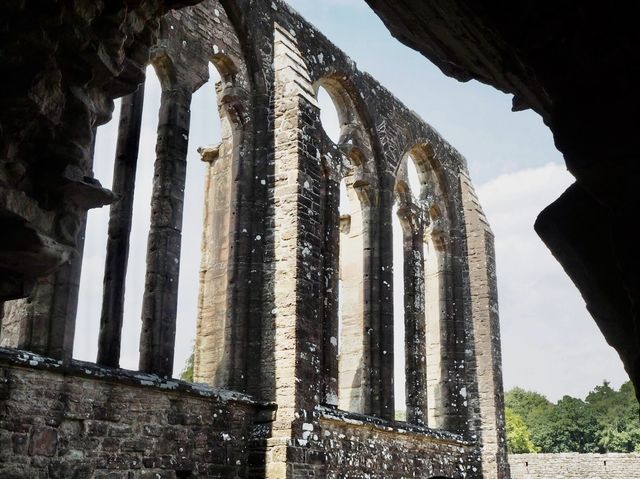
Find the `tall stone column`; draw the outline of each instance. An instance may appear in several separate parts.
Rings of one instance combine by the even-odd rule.
[[[136,92],[122,99],[112,190],[120,198],[111,206],[110,215],[104,281],[104,291],[101,318],[97,360],[98,364],[111,367],[119,367],[124,304],[125,287],[129,250],[129,243],[132,221],[134,195],[144,96],[144,82]]]
[[[86,232],[87,218],[87,213],[83,212],[80,217],[80,226],[76,243],[76,251],[69,262],[61,267],[55,274],[51,307],[49,321],[49,338],[45,354],[53,358],[64,360],[72,359],[75,335],[77,311],[78,306],[81,274]]]
[[[286,439],[303,436],[303,426],[324,396],[322,358],[323,331],[320,304],[321,298],[321,241],[323,221],[317,212],[320,202],[322,178],[321,159],[307,139],[316,135],[313,118],[317,113],[317,105],[304,62],[295,46],[295,40],[286,29],[276,26],[275,41],[275,108],[274,131],[275,152],[273,178],[270,188],[270,200],[273,206],[269,220],[273,234],[267,240],[272,243],[273,260],[269,262],[267,273],[272,286],[265,291],[265,321],[263,337],[263,373],[265,386],[263,397],[278,402],[278,415],[273,425],[274,437]],[[268,477],[284,477],[284,470],[274,471],[268,472]]]
[[[426,425],[428,409],[427,403],[426,340],[425,288],[424,253],[424,226],[418,211],[413,211],[410,204],[397,212],[407,227],[404,233],[404,312],[405,334],[404,342],[405,346],[405,378],[407,422],[419,425]]]
[[[394,316],[393,293],[393,230],[392,225],[393,191],[394,179],[389,176],[380,179],[381,189],[378,202],[372,204],[366,209],[365,230],[365,274],[366,302],[368,309],[368,335],[370,355],[371,409],[368,414],[391,420],[395,418],[394,369]]]
[[[168,89],[163,89],[160,108],[153,190],[151,204],[151,222],[148,240],[147,267],[142,313],[142,328],[140,340],[140,370],[169,378],[172,374],[175,342],[182,225],[190,113],[191,91],[187,87],[175,86]]]

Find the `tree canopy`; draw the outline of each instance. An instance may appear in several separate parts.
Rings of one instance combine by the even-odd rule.
[[[631,382],[624,383],[617,392],[606,380],[602,385],[596,386],[584,400],[566,395],[555,404],[539,393],[518,388],[508,391],[505,396],[507,437],[509,453],[545,452],[549,453],[572,452],[588,453],[623,452],[640,452],[640,422],[639,407]]]

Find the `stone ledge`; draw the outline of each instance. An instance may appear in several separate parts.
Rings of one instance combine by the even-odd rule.
[[[438,443],[444,443],[456,446],[474,446],[472,442],[465,440],[463,436],[458,434],[447,431],[436,430],[431,428],[411,424],[399,421],[392,421],[357,413],[339,410],[328,406],[319,406],[315,409],[319,414],[321,423],[324,421],[329,422],[346,424],[350,426],[366,428],[390,434],[405,435],[413,436],[414,438]]]
[[[278,409],[275,403],[260,401],[248,395],[241,393],[212,387],[204,384],[195,384],[177,379],[163,379],[156,375],[123,369],[103,367],[92,363],[76,360],[65,362],[42,356],[26,351],[0,347],[0,366],[12,366],[46,371],[63,375],[91,378],[98,380],[136,386],[155,388],[159,390],[190,394],[201,397],[216,399],[223,402],[232,402],[260,408],[274,412]]]

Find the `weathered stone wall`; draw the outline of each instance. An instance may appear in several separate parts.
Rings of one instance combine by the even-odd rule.
[[[483,470],[497,471],[497,475],[491,474],[486,477],[508,477],[507,469],[504,398],[502,379],[497,293],[497,281],[495,269],[495,254],[493,242],[493,235],[468,175],[462,173],[460,178],[467,225],[467,249],[468,261],[475,348],[475,355],[468,359],[476,370],[477,381],[469,386],[479,390],[467,392],[465,400],[471,402],[478,412],[471,427],[475,429],[482,438],[484,448],[483,461]]]
[[[262,477],[262,468],[253,443],[267,430],[276,407],[256,402],[240,394],[200,386],[195,387],[179,381],[160,381],[156,376],[107,370],[78,362],[70,366],[29,354],[0,350],[0,477],[7,479],[132,478],[229,477]]]
[[[640,478],[640,453],[624,454],[620,453],[600,454],[559,453],[561,454],[527,454],[509,455],[512,479],[633,479]]]
[[[307,439],[312,443],[320,438],[326,455],[326,477],[334,479],[345,477],[368,477],[374,479],[414,477],[474,477],[473,452],[473,444],[455,435],[414,426],[396,424],[392,425],[364,416],[326,410],[321,412],[319,429],[315,431],[308,430]]]

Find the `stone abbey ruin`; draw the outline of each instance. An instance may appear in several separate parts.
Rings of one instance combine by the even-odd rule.
[[[52,1],[44,5],[22,0],[9,0],[0,7],[0,66],[5,84],[0,92],[0,279],[0,478],[174,478],[197,477],[252,478],[509,478],[505,441],[497,302],[492,234],[475,195],[464,159],[440,135],[352,62],[324,36],[281,1],[203,0]],[[595,168],[573,168],[585,178],[544,216],[538,228],[579,286],[609,341],[615,344],[637,383],[637,338],[632,321],[621,321],[634,299],[631,275],[612,273],[605,240],[594,257],[592,243],[575,241],[590,204],[585,185],[617,205],[607,188],[613,180],[594,187]],[[119,370],[124,299],[144,91],[144,70],[151,63],[162,83],[138,371]],[[471,37],[442,34],[491,19],[489,10],[475,16],[446,2],[428,19],[447,17],[449,28],[406,28],[414,37],[401,39],[431,56],[448,73],[466,80],[481,70],[481,78],[508,91],[519,90],[515,107],[534,107],[557,129],[574,167],[580,157],[567,111],[575,104],[560,103],[541,73],[538,88],[527,87],[531,69],[514,70],[505,78],[469,59],[476,50],[457,48]],[[194,384],[172,379],[185,179],[187,150],[199,147],[208,167]],[[93,364],[72,359],[86,211],[109,204],[111,211],[97,361]],[[207,82],[210,61],[223,79],[216,86],[224,136],[219,146],[189,144],[191,95]],[[109,121],[115,98],[123,97],[112,189],[104,188],[91,174],[96,127]],[[395,421],[393,288],[405,288],[406,421]],[[317,93],[320,86],[329,92],[340,115],[340,140],[333,142],[321,127]],[[396,208],[403,227],[404,285],[394,285],[391,220]],[[406,26],[394,2],[368,0],[394,31]],[[407,172],[412,162],[419,173],[420,189],[410,189]],[[341,183],[351,202],[350,214],[340,214]],[[600,285],[592,267],[617,280]],[[570,205],[584,205],[581,215],[567,214]],[[475,43],[477,51],[493,44],[488,41]],[[484,58],[491,65],[503,50]],[[418,2],[426,12],[435,2]]]

